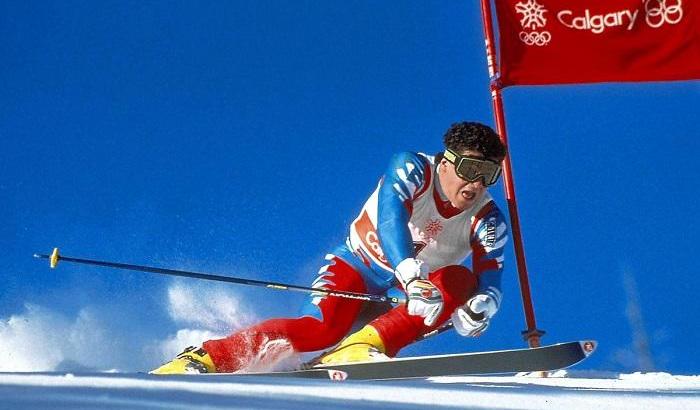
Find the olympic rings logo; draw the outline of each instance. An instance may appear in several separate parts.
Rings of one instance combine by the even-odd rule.
[[[544,46],[548,44],[551,40],[551,35],[548,31],[538,32],[532,32],[528,33],[523,31],[521,31],[519,35],[520,40],[526,44],[530,46],[534,45],[539,46]]]
[[[645,2],[646,21],[649,26],[653,28],[658,28],[666,23],[671,24],[676,24],[680,22],[683,17],[682,0],[675,0],[677,4],[668,5],[666,0],[649,0]],[[657,7],[652,7],[653,2],[657,4]]]

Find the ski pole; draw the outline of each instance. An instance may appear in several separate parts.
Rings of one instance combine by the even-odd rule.
[[[86,259],[64,256],[59,254],[58,248],[54,248],[50,255],[40,254],[34,254],[34,258],[39,258],[48,259],[51,268],[55,268],[59,261],[63,261],[81,264],[109,267],[126,270],[154,273],[175,276],[231,283],[262,287],[272,289],[296,291],[308,293],[322,294],[330,296],[362,300],[374,302],[382,302],[401,303],[400,298],[380,295],[346,291],[337,291],[300,286],[276,282],[263,281],[187,271],[105,261]]]
[[[432,337],[442,333],[446,331],[451,330],[454,326],[452,322],[448,321],[440,327],[436,329],[422,335],[417,338],[414,342],[418,342]]]

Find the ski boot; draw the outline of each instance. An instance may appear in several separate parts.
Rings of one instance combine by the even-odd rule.
[[[200,373],[212,373],[216,372],[216,368],[209,354],[202,348],[197,348],[191,345],[171,361],[164,364],[158,368],[148,372],[151,374],[177,374]]]
[[[335,364],[352,362],[388,360],[390,358],[385,355],[385,349],[383,341],[374,327],[367,325],[360,330],[352,334],[346,338],[334,349],[315,360],[315,364]]]

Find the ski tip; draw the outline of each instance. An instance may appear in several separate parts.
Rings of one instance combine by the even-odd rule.
[[[597,341],[589,340],[585,340],[587,341],[583,341],[579,342],[582,350],[586,356],[587,357],[589,356],[596,350],[597,346]]]
[[[56,267],[60,258],[59,252],[58,248],[54,248],[50,256],[49,257],[49,264],[52,269]]]

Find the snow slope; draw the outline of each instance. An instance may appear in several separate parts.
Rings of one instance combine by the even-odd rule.
[[[292,409],[327,408],[378,409],[475,408],[523,409],[543,408],[561,409],[644,409],[649,408],[700,409],[700,376],[676,376],[664,373],[636,374],[604,374],[568,373],[561,371],[544,378],[528,376],[458,377],[373,382],[329,381],[231,376],[155,376],[143,374],[118,374],[0,373],[0,409],[198,409],[249,408]]]

